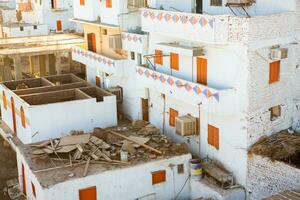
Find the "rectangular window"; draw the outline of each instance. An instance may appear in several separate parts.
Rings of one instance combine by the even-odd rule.
[[[271,84],[275,82],[278,82],[279,81],[280,73],[280,61],[277,61],[270,63],[269,68],[269,84]]]
[[[139,53],[137,53],[137,61],[138,65],[142,65],[142,55]]]
[[[130,54],[131,60],[135,60],[135,52],[130,52]]]
[[[183,174],[184,172],[184,164],[180,164],[178,165],[177,166],[177,170],[178,174]]]
[[[175,53],[171,53],[170,56],[170,65],[171,69],[178,71],[179,69],[179,55]]]
[[[85,0],[80,0],[80,5],[85,5]]]
[[[281,116],[281,106],[279,105],[277,106],[275,106],[269,109],[270,111],[270,120],[273,121],[275,120]]]
[[[112,0],[106,0],[106,8],[112,8]]]
[[[155,64],[163,65],[163,54],[161,50],[155,50],[154,61]]]
[[[169,125],[173,127],[175,127],[175,120],[177,116],[178,118],[178,111],[175,110],[171,108],[169,110]]]
[[[34,25],[33,28],[34,29],[36,30],[37,29],[37,25]]]
[[[32,192],[35,198],[36,198],[36,191],[35,186],[31,181],[32,191]]]
[[[222,0],[211,0],[210,5],[213,6],[222,6]]]
[[[24,29],[24,27],[22,26],[20,26],[20,31],[23,31]]]
[[[103,29],[103,33],[102,31],[103,35],[107,35],[107,29]]]
[[[161,170],[161,171],[152,172],[152,185],[158,184],[166,181],[166,172],[165,170]]]
[[[219,147],[219,128],[217,128],[211,125],[208,125],[208,144],[210,144],[210,145],[215,147],[218,151]]]
[[[97,194],[96,187],[92,187],[88,188],[79,190],[79,200],[97,200]]]

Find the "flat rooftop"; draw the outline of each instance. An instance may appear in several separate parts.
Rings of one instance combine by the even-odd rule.
[[[17,96],[25,101],[29,105],[39,105],[71,101],[85,99],[95,98],[97,102],[103,101],[103,96],[110,96],[114,95],[105,90],[98,87],[93,86],[89,84],[84,80],[78,77],[73,74],[66,74],[64,75],[58,75],[50,76],[39,78],[35,78],[13,81],[4,82],[1,84],[8,89],[14,92]]]
[[[19,55],[30,54],[34,53],[38,54],[49,53],[59,51],[70,51],[72,46],[77,45],[84,45],[84,38],[80,36],[73,34],[49,34],[51,35],[37,36],[20,37],[14,38],[6,38],[0,39],[0,56]]]
[[[106,129],[97,128],[91,133],[82,133],[79,131],[74,131],[72,135],[61,138],[51,140],[29,145],[17,145],[31,169],[43,187],[48,187],[59,183],[92,175],[99,174],[106,171],[118,169],[126,168],[151,162],[189,154],[186,145],[173,143],[154,126],[144,121],[137,121],[132,123],[128,121],[121,121],[118,126]],[[121,152],[127,152],[128,161],[126,161],[120,158]]]

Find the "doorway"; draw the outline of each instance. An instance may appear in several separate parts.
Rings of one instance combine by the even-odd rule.
[[[15,98],[11,97],[11,102],[12,116],[13,124],[13,128],[15,135],[17,133],[16,118],[15,106],[14,99]]]
[[[57,31],[62,31],[62,21],[61,20],[57,20],[56,24],[57,26]]]
[[[202,14],[203,12],[203,0],[196,0],[196,13]]]
[[[197,60],[197,83],[204,84],[202,85],[207,85],[207,59],[198,57]]]
[[[148,99],[141,98],[143,99],[141,99],[142,103],[142,119],[145,121],[149,121],[149,112]]]
[[[88,49],[89,51],[96,52],[96,38],[94,33],[90,33],[88,34],[87,35]]]

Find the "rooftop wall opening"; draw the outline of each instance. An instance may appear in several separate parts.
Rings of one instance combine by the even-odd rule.
[[[106,96],[110,96],[114,95],[100,88],[96,87],[88,87],[86,88],[82,88],[78,89],[80,90],[86,94],[93,98],[96,98],[96,101],[99,102],[103,101],[103,97]]]
[[[85,81],[83,80],[82,79],[78,77],[73,74],[67,74],[63,75],[58,75],[45,77],[45,79],[46,79],[55,85],[63,85],[73,83],[81,82]]]
[[[29,79],[14,81],[5,82],[3,83],[8,89],[13,90],[21,90],[31,88],[35,88],[39,87],[50,86],[52,85],[51,82],[48,81],[42,78],[31,78],[33,79]]]

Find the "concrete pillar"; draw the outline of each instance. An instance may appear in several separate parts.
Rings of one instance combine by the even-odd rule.
[[[46,56],[44,55],[39,55],[39,65],[40,75],[41,77],[46,76]]]
[[[72,69],[72,52],[69,52],[68,55],[68,63],[69,69],[68,69],[70,73]]]
[[[49,68],[49,75],[55,75],[56,73],[56,68],[55,64],[56,66],[56,62],[55,55],[53,54],[49,54],[48,58],[49,64],[48,62]]]
[[[11,59],[7,57],[4,57],[3,60],[4,64],[3,68],[2,81],[10,81],[12,80],[11,65]]]
[[[58,75],[61,74],[61,58],[60,53],[56,53],[55,56],[55,63],[56,71]]]
[[[30,74],[34,75],[35,71],[34,73],[35,69],[34,71],[35,65],[35,57],[33,56],[29,56],[29,62]]]
[[[15,80],[19,80],[23,78],[22,73],[22,67],[21,60],[21,56],[18,56],[14,57],[14,70]]]

